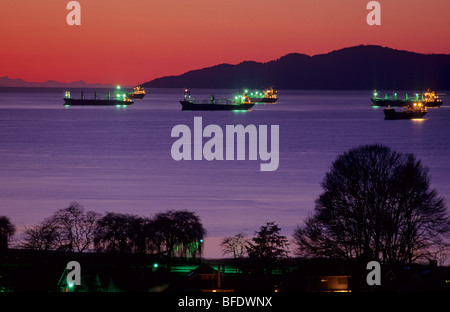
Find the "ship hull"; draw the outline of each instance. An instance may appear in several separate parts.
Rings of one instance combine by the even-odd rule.
[[[145,96],[145,94],[136,94],[130,93],[129,95],[128,93],[128,98],[135,99],[143,99]]]
[[[249,98],[250,101],[256,103],[274,103],[279,99],[277,98],[273,99],[269,98]]]
[[[399,100],[389,99],[371,99],[372,103],[372,106],[385,106],[400,107],[404,107],[409,105],[413,103],[413,102],[409,100],[405,100],[397,99]]]
[[[441,101],[432,101],[428,102],[423,102],[426,107],[439,107],[444,103]]]
[[[418,102],[418,100],[395,99],[394,99],[371,99],[372,105],[373,106],[378,106],[385,107],[389,106],[394,107],[405,107],[411,105],[415,102]],[[425,102],[421,102],[427,107],[439,107],[442,105],[442,101],[428,101],[430,102],[423,101]]]
[[[410,112],[406,111],[402,112],[398,112],[393,109],[386,109],[384,110],[385,120],[392,120],[413,119],[419,119],[424,117],[427,113],[426,111],[420,111]]]
[[[64,98],[64,102],[65,101],[64,105],[77,106],[107,106],[124,105],[128,106],[133,104],[135,102],[131,101],[127,101],[112,99],[80,99]]]
[[[254,105],[254,103],[234,104],[213,104],[207,103],[209,104],[196,103],[188,101],[179,101],[182,106],[182,110],[185,111],[196,111],[200,110],[205,111],[222,111],[243,110],[247,110],[251,109]]]

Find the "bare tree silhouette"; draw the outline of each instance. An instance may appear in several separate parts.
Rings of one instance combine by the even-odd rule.
[[[306,219],[304,225],[297,228],[293,234],[300,256],[319,256],[358,259],[375,259],[384,263],[410,263],[422,257],[430,256],[430,251],[441,244],[449,232],[449,220],[443,199],[430,186],[429,170],[412,154],[402,154],[382,145],[377,144],[357,147],[337,156],[321,185],[324,191],[316,201],[314,214]]]
[[[67,251],[74,251],[81,252],[92,247],[94,236],[95,225],[99,215],[98,213],[91,211],[85,212],[84,207],[77,202],[73,202],[66,208],[60,209],[51,216],[43,221],[55,229],[56,233],[57,249]]]
[[[223,255],[232,254],[234,259],[244,258],[246,251],[246,246],[248,242],[243,233],[239,233],[234,236],[228,237],[224,237],[221,242],[220,246],[222,247],[222,251]]]
[[[57,248],[58,244],[58,233],[56,228],[50,223],[45,220],[39,224],[30,227],[26,227],[24,233],[24,237],[20,247],[27,249],[40,250],[53,250]]]

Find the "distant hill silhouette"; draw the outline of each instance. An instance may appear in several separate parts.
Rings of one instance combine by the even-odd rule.
[[[429,88],[436,90],[450,90],[450,54],[422,54],[373,45],[362,45],[342,49],[319,55],[311,56],[295,53],[286,55],[276,60],[265,63],[246,61],[236,65],[222,64],[202,69],[190,71],[178,76],[171,76],[158,78],[143,84],[144,87],[155,88],[159,87],[190,88],[229,88],[233,89],[248,88],[259,88],[273,86],[279,89],[300,89],[365,90],[375,89],[386,90],[421,90]]]
[[[45,82],[32,82],[26,81],[20,78],[12,79],[7,76],[3,76],[5,77],[0,77],[0,87],[37,87],[60,88],[68,88],[66,87],[75,88],[111,88],[115,86],[108,84],[98,84],[100,83],[92,84],[88,84],[83,81],[79,81],[68,83],[64,83],[52,80],[49,80]]]

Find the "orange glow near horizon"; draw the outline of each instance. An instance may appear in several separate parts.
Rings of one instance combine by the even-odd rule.
[[[248,60],[267,62],[292,52],[314,55],[360,44],[373,44],[422,53],[450,53],[450,20],[446,16],[450,9],[450,2],[441,0],[420,1],[416,0],[380,1],[382,26],[368,26],[366,22],[366,4],[370,1],[352,0],[341,1],[329,0],[212,0],[154,0],[150,1],[130,0],[99,0],[93,1],[81,0],[81,26],[67,26],[66,21],[68,1],[54,0],[28,1],[3,1],[0,5],[0,36],[1,40],[0,59],[0,77],[21,78],[28,81],[41,81],[54,80],[65,82],[83,80],[88,83],[135,84],[145,82],[161,76],[182,74],[187,71],[223,63],[235,64]]]

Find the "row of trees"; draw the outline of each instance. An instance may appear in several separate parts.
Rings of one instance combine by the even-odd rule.
[[[66,208],[58,210],[51,216],[45,219],[41,223],[26,229],[21,244],[22,248],[37,250],[58,250],[74,252],[81,252],[89,250],[100,252],[139,253],[155,253],[172,257],[197,257],[201,255],[203,246],[202,242],[206,232],[198,216],[194,213],[186,210],[165,212],[156,214],[153,218],[143,217],[135,215],[109,212],[102,216],[94,211],[86,211],[81,204],[74,202]]]
[[[442,263],[449,251],[450,220],[444,201],[430,185],[429,169],[412,154],[398,153],[385,146],[376,144],[354,148],[338,156],[331,166],[322,183],[323,192],[316,201],[313,215],[308,217],[293,233],[297,256],[306,257],[322,257],[348,259],[376,260],[382,263],[410,263],[422,259],[435,259],[440,255],[445,257],[438,260]],[[91,211],[85,212],[80,203],[73,203],[68,207],[60,210],[36,226],[26,229],[22,246],[27,249],[81,251],[92,248],[97,251],[147,253],[158,253],[172,256],[200,256],[202,249],[201,242],[206,233],[197,215],[188,211],[171,211],[157,214],[153,219],[126,214],[108,213],[103,216]],[[230,254],[237,259],[246,255],[256,261],[270,266],[280,259],[287,257],[288,240],[280,234],[280,228],[273,222],[269,222],[257,231],[252,239],[246,239],[243,233],[224,238],[221,245],[225,254]],[[0,217],[0,247],[5,244],[5,239],[15,232],[6,219]]]

